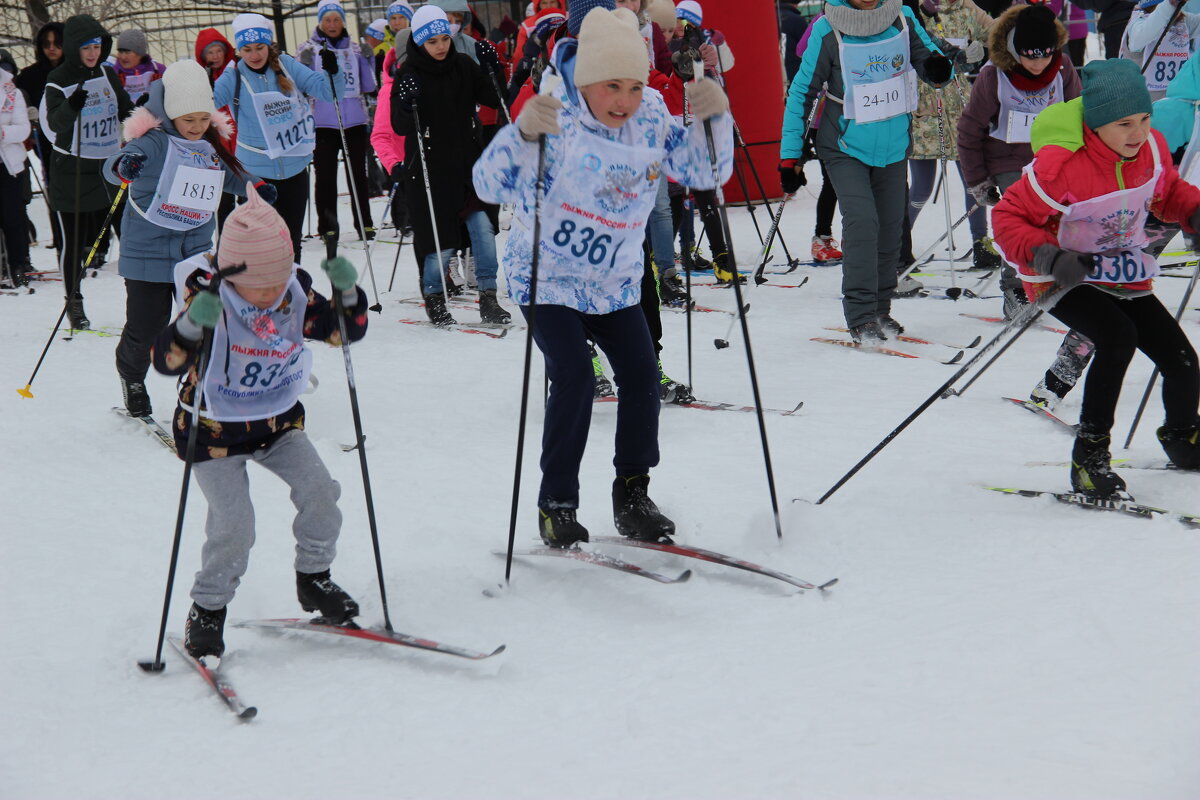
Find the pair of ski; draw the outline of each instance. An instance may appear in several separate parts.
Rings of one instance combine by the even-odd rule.
[[[1003,324],[1007,324],[1010,321],[1001,316],[994,316],[982,315],[960,312],[959,316],[983,321],[991,323]],[[1061,335],[1065,335],[1068,331],[1060,328],[1038,323],[1034,327]]]
[[[778,580],[803,590],[826,590],[838,582],[835,577],[819,586],[776,570],[724,554],[696,547],[677,544],[668,539],[661,541],[646,541],[618,536],[591,536],[590,543],[645,549],[691,558],[749,572]],[[567,548],[540,546],[514,550],[513,556],[537,556],[565,558],[646,578],[659,583],[670,584],[683,583],[690,579],[692,572],[688,569],[675,576],[668,576],[613,556],[591,550],[584,550],[577,545]],[[496,555],[506,557],[505,551],[495,551]]]
[[[507,648],[503,644],[489,652],[479,651],[377,627],[359,627],[355,623],[335,624],[319,617],[311,620],[294,618],[246,620],[233,622],[232,627],[250,629],[293,630],[356,639],[369,642],[402,646],[478,661],[497,655]],[[222,671],[219,658],[210,666],[206,658],[197,659],[188,654],[181,639],[173,634],[167,638],[182,658],[194,668],[230,710],[242,721],[253,719],[257,714],[257,707],[245,705],[232,683]]]
[[[735,404],[706,401],[697,399],[686,403],[663,403],[668,407],[675,407],[714,411],[732,411],[748,413],[756,412],[755,406],[740,406]],[[767,408],[761,409],[765,413],[775,414],[783,416],[792,416],[798,412],[804,404],[802,400],[798,405],[790,410]],[[595,398],[595,402],[608,403],[617,402],[619,397],[609,395]]]
[[[1132,496],[1123,493],[1106,498],[1098,498],[1078,492],[1061,492],[1003,487],[984,487],[988,490],[1023,497],[1050,497],[1059,502],[1095,510],[1112,511],[1144,519],[1149,518],[1168,517],[1193,527],[1200,527],[1200,514],[1185,513],[1137,503]]]
[[[932,341],[916,337],[903,335],[892,335],[896,340],[907,343],[933,347],[940,347],[954,352],[947,360],[934,355],[904,351],[888,346],[864,345],[857,341],[813,336],[812,341],[891,356],[910,359],[927,358],[946,365],[957,364],[963,359],[965,350],[977,347],[981,342],[981,336],[964,345],[952,344]],[[848,333],[849,329],[845,327],[827,326],[826,330]]]
[[[403,318],[398,321],[405,324],[434,328],[439,330],[486,336],[495,339],[502,339],[506,337],[512,326],[493,325],[488,323],[478,323],[470,324],[456,323],[445,325],[436,325],[428,320],[412,320]]]

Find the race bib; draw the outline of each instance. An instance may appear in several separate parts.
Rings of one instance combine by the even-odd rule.
[[[1151,59],[1145,70],[1145,75],[1147,87],[1150,91],[1164,91],[1170,82],[1175,79],[1183,65],[1189,58],[1189,53],[1164,53],[1160,52]]]
[[[168,203],[186,208],[215,212],[220,203],[224,178],[224,171],[181,166],[177,170],[167,198]]]
[[[1125,284],[1141,282],[1155,277],[1159,272],[1157,260],[1152,256],[1140,250],[1127,250],[1114,253],[1093,255],[1093,268],[1085,279],[1086,282],[1113,284]]]
[[[1026,112],[1010,111],[1008,115],[1008,121],[1005,141],[1009,143],[1031,143],[1031,127],[1038,112]]]
[[[360,77],[357,56],[351,49],[334,50],[339,62],[339,68],[345,80],[344,98],[350,98],[358,97],[361,93]]]
[[[267,155],[272,159],[287,156],[305,156],[311,154],[315,147],[315,125],[308,102],[276,91],[254,93],[252,100],[254,109],[264,137]]]
[[[902,74],[879,82],[854,85],[853,90],[853,98],[856,122],[867,123],[897,116],[908,111],[906,76]]]

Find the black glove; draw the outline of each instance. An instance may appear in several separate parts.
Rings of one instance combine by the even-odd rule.
[[[405,170],[403,162],[398,162],[391,168],[390,177],[393,182],[398,184],[403,182],[405,175]]]
[[[410,114],[420,94],[420,85],[413,73],[409,72],[403,74],[394,81],[392,93],[392,102]]]
[[[500,58],[494,46],[489,42],[485,40],[476,41],[476,53],[479,64],[485,73],[490,73],[498,76],[502,75]]]
[[[941,88],[950,82],[953,72],[953,65],[949,58],[934,53],[926,59],[924,66],[925,80],[936,88]]]
[[[255,187],[259,197],[267,203],[273,206],[278,198],[278,190],[275,185],[264,181]]]
[[[695,62],[701,60],[698,51],[688,48],[682,48],[673,54],[671,58],[673,67],[675,74],[679,76],[682,81],[689,81],[694,79],[694,66]]]
[[[144,92],[138,99],[134,104],[135,107],[141,107],[147,104],[149,100],[149,92]]]
[[[1035,247],[1032,267],[1039,274],[1053,276],[1056,287],[1063,289],[1070,289],[1082,283],[1094,267],[1095,260],[1092,255],[1063,249],[1048,244]]]
[[[322,69],[331,76],[337,74],[339,70],[339,65],[337,57],[332,50],[326,49],[321,49],[320,56]]]
[[[801,160],[793,159],[783,159],[779,165],[780,179],[783,190],[788,194],[793,194],[806,184],[806,178],[803,171],[803,164]]]
[[[88,91],[84,87],[82,80],[78,85],[75,90],[67,99],[67,103],[74,111],[78,112],[82,110],[86,104],[88,97]]]

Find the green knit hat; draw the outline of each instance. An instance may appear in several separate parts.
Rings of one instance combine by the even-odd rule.
[[[1081,71],[1084,123],[1094,131],[1104,125],[1134,114],[1152,112],[1152,102],[1144,78],[1135,62],[1125,58],[1115,58],[1102,61],[1096,60],[1087,63]]]

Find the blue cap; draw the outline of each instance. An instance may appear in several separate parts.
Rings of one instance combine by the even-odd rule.
[[[102,45],[102,37],[94,37],[83,42],[80,46],[80,48],[89,46],[94,45]]]
[[[263,15],[248,13],[239,15],[233,19],[232,26],[234,37],[235,47],[240,48],[246,45],[259,43],[269,45],[274,42],[272,25]]]
[[[318,23],[329,12],[337,13],[344,23],[346,19],[345,11],[342,5],[336,2],[323,2],[318,7],[317,13]]]
[[[430,38],[440,35],[453,35],[445,12],[436,6],[428,4],[418,9],[412,20],[412,39],[417,46],[421,46]]]
[[[410,22],[414,14],[414,10],[411,5],[403,0],[399,0],[390,4],[387,8],[385,16],[388,20],[396,14],[403,14]]]
[[[583,20],[592,9],[599,8],[610,11],[615,10],[615,0],[568,0],[567,5],[568,10],[567,19],[568,30],[572,36],[578,36]]]

